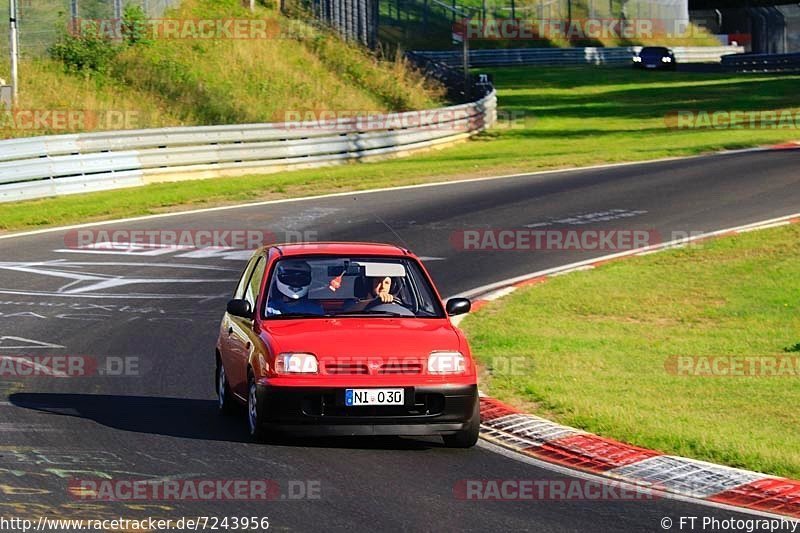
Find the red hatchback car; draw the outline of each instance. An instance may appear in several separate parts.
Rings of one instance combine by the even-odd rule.
[[[449,447],[471,447],[477,442],[480,423],[476,368],[466,339],[448,317],[470,311],[469,299],[453,298],[444,305],[421,261],[409,251],[392,245],[357,243],[301,243],[266,247],[256,251],[247,265],[222,320],[216,353],[216,381],[219,405],[222,412],[233,412],[234,402],[246,404],[250,433],[259,440],[274,432],[307,435],[440,435]]]

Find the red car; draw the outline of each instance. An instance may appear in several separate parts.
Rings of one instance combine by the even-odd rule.
[[[392,245],[357,243],[302,243],[265,247],[255,252],[246,267],[222,320],[216,353],[216,382],[220,411],[232,412],[236,402],[247,405],[250,434],[259,440],[276,432],[304,435],[440,435],[449,447],[471,447],[477,442],[480,423],[476,368],[466,339],[448,317],[470,311],[470,301],[454,297],[444,305],[421,261],[409,251]]]

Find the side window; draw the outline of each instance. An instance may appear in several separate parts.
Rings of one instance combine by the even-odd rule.
[[[251,309],[255,309],[255,304],[265,271],[266,262],[263,257],[259,257],[257,262],[254,268],[245,292],[244,297],[251,305]]]
[[[431,291],[429,286],[424,276],[417,266],[413,264],[409,264],[409,268],[407,270],[417,294],[419,302],[419,311],[427,314],[431,316],[437,316],[438,314],[434,295]]]
[[[258,257],[252,257],[246,266],[237,286],[236,290],[233,297],[235,299],[242,299],[244,296],[244,291]]]

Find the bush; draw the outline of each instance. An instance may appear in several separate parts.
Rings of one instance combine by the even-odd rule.
[[[130,46],[140,44],[151,44],[152,40],[149,35],[149,24],[146,13],[140,6],[128,4],[124,9],[121,28],[122,37],[124,42]]]
[[[80,31],[64,32],[56,43],[51,46],[48,50],[49,55],[54,59],[61,61],[70,70],[78,72],[106,74],[117,52],[117,48],[109,37],[102,35],[95,23],[86,23],[81,26]]]

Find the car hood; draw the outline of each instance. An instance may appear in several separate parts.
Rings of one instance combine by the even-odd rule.
[[[426,359],[431,351],[449,350],[456,351],[460,349],[460,338],[447,319],[391,318],[369,319],[355,318],[276,320],[264,323],[264,330],[270,338],[273,349],[279,352],[312,352],[320,359],[350,357],[417,359]]]

